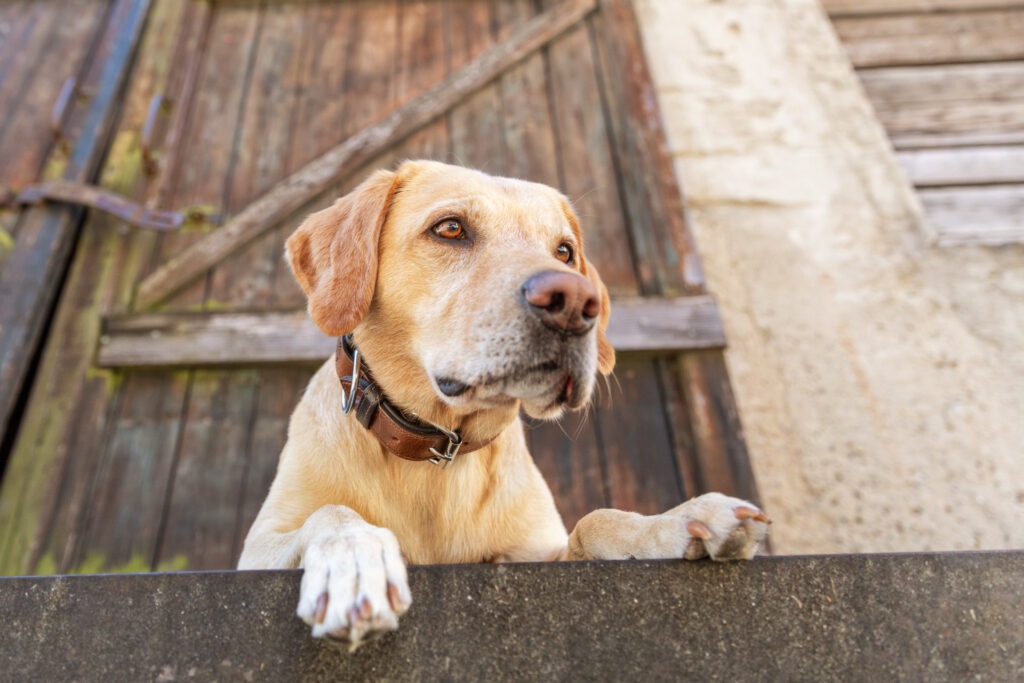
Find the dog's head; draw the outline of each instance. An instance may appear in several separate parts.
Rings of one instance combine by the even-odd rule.
[[[424,395],[456,414],[521,404],[530,415],[547,418],[584,405],[590,398],[597,372],[611,373],[616,356],[605,335],[610,310],[607,291],[593,265],[586,260],[578,221],[567,199],[551,187],[434,162],[417,161],[404,163],[396,172],[379,171],[329,208],[310,216],[288,240],[287,253],[295,275],[308,298],[311,318],[323,332],[336,337],[351,332],[378,381],[396,403],[425,416],[437,412],[424,405]]]

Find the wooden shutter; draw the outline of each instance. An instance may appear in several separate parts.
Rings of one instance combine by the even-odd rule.
[[[704,283],[668,155],[632,7],[629,1],[376,0],[359,2],[222,2],[155,0],[101,181],[139,202],[227,218],[223,226],[194,223],[173,235],[127,231],[108,215],[91,214],[78,245],[0,495],[0,569],[9,572],[231,567],[274,473],[289,416],[307,380],[333,347],[305,322],[303,298],[281,258],[283,241],[304,214],[345,192],[372,170],[410,157],[438,158],[555,185],[572,197],[584,223],[588,249],[613,295],[614,338],[622,352],[615,378],[604,387],[590,416],[530,426],[527,439],[569,525],[593,507],[614,506],[655,513],[710,488],[757,498],[723,359],[721,323]],[[282,182],[344,143],[350,146],[318,196],[291,198],[287,215],[254,229],[236,220]],[[394,125],[385,145],[367,132],[419,107],[432,86],[452,83],[518,39],[530,48],[414,126]],[[138,133],[157,93],[169,104],[152,130],[153,175],[143,172]],[[199,244],[218,245],[217,261],[191,269]]]

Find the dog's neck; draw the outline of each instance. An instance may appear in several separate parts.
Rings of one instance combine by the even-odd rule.
[[[492,441],[514,420],[518,408],[481,410],[458,415],[439,399],[421,404],[394,401],[385,384],[370,370],[370,364],[348,335],[339,339],[336,355],[336,371],[343,390],[342,409],[375,435],[386,451],[406,460],[428,460],[437,464],[449,464],[455,457],[480,449]],[[388,366],[395,367],[396,358],[390,356]],[[418,395],[432,396],[429,390]]]

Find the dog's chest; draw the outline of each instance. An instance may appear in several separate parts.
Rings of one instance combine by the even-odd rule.
[[[376,511],[374,523],[387,527],[395,533],[408,560],[416,564],[439,563],[471,563],[488,561],[504,553],[519,541],[513,506],[509,504],[515,493],[488,478],[460,476],[454,472],[431,468],[427,471],[405,479],[394,489],[398,496]]]

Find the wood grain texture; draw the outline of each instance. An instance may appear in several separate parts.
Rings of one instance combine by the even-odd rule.
[[[561,172],[560,188],[569,197],[580,220],[585,239],[587,260],[596,265],[612,296],[636,296],[639,292],[632,247],[626,225],[615,162],[609,142],[609,124],[603,108],[588,28],[581,25],[551,44],[548,50],[551,95]]]
[[[171,259],[139,285],[138,301],[143,308],[157,303],[233,251],[273,226],[282,218],[339,180],[348,167],[358,165],[442,114],[467,95],[489,82],[496,76],[577,22],[594,8],[591,0],[582,0],[564,6],[525,25],[507,40],[376,124],[364,129],[281,183],[250,205],[224,226]]]
[[[87,499],[98,457],[109,433],[108,420],[121,383],[117,374],[93,369],[91,362],[98,339],[102,313],[126,307],[130,285],[143,265],[140,255],[153,245],[154,235],[146,231],[124,235],[118,222],[101,213],[91,217],[79,241],[67,279],[66,296],[59,302],[32,393],[14,446],[0,493],[0,573],[58,572],[71,570],[84,514],[83,502]],[[134,65],[138,78],[132,81],[122,104],[122,115],[102,173],[104,187],[141,200],[146,186],[139,157],[138,135],[154,92],[164,87],[169,50],[173,48],[184,6],[175,0],[161,0],[155,7],[148,26],[164,30],[147,32]]]
[[[233,566],[235,543],[240,525],[239,514],[257,399],[259,376],[255,371],[236,373],[196,371],[194,375],[169,493],[169,506],[163,522],[156,553],[157,568],[200,569],[227,568]]]
[[[155,552],[167,499],[167,486],[172,476],[190,379],[187,373],[177,373],[169,377],[159,373],[132,372],[126,376],[119,392],[111,423],[109,440],[97,449],[98,464],[92,486],[81,508],[82,524],[69,565],[72,572],[148,571],[155,568]]]
[[[502,112],[506,157],[501,174],[528,179],[556,187],[560,187],[559,158],[555,149],[555,138],[547,76],[547,59],[543,51],[536,51],[497,79],[499,105]],[[497,4],[497,16],[500,27],[514,28],[530,20],[534,14],[532,0],[506,0]]]
[[[246,453],[235,527],[230,566],[235,566],[247,533],[266,497],[276,472],[280,454],[286,441],[289,420],[312,374],[312,370],[305,368],[264,368],[259,371],[259,389]]]
[[[632,4],[624,0],[602,0],[602,12],[593,18],[595,42],[603,76],[602,83],[606,108],[614,131],[615,149],[620,165],[629,160],[630,168],[623,183],[642,291],[651,294],[682,290],[691,294],[702,294],[704,285],[699,258],[686,222],[680,194],[667,148],[655,97],[645,63]],[[681,428],[673,432],[674,457],[695,461],[702,491],[719,490],[751,500],[759,498],[721,350],[700,350],[679,354],[675,370],[686,399],[677,405],[686,407],[692,442]],[[678,486],[688,487],[681,468]],[[660,388],[668,386],[662,377]]]
[[[896,156],[910,180],[916,187],[1024,183],[1024,145],[1007,146],[943,148],[899,151]]]
[[[286,175],[289,152],[293,142],[308,137],[295,134],[299,84],[309,48],[294,39],[308,25],[311,6],[305,3],[283,5],[271,2],[262,9],[257,43],[250,58],[250,63],[240,119],[234,130],[235,152],[225,195],[225,204],[229,212],[238,210]],[[271,232],[246,245],[212,269],[203,304],[204,309],[222,309],[227,306],[240,307],[263,306],[272,296],[274,278],[282,260],[283,244],[279,235]]]
[[[97,360],[99,367],[181,367],[321,362],[331,355],[335,342],[316,329],[304,311],[289,312],[235,313],[162,313],[115,316],[107,318]],[[672,299],[652,298],[615,301],[608,336],[616,349],[625,352],[677,351],[683,349],[724,347],[724,334],[716,305],[709,296]]]
[[[602,400],[593,408],[602,451],[606,465],[605,483],[610,507],[647,514],[660,513],[683,502],[683,488],[675,464],[675,457],[663,406],[664,397],[661,392],[654,363],[651,359],[620,358],[616,368],[617,381],[609,392],[608,400]]]
[[[65,137],[62,149],[56,149],[50,117],[58,95],[67,77],[83,79],[96,45],[97,35],[106,17],[108,5],[100,0],[70,0],[61,3],[43,0],[11,20],[9,31],[12,51],[4,55],[0,75],[0,145],[0,186],[19,188],[38,182],[47,156],[56,151],[60,158],[67,159],[68,144],[75,138]],[[79,93],[72,98],[65,112],[66,121],[84,100]],[[77,22],[64,21],[60,18],[63,11],[78,17]]]
[[[706,350],[681,354],[677,361],[677,370],[686,404],[690,411],[689,423],[693,435],[696,458],[696,470],[700,491],[716,491],[760,503],[743,436],[743,432],[723,356],[719,351]]]
[[[632,4],[626,0],[601,0],[601,11],[590,20],[599,73],[603,107],[608,119],[615,162],[619,169],[619,177],[638,279],[642,294],[699,294],[704,292],[704,278],[693,240],[685,220],[682,199],[667,145],[653,84],[650,77]]]
[[[1004,10],[985,10],[926,14],[922,13],[859,17],[836,17],[833,22],[836,32],[855,67],[939,64],[1004,60],[1018,60],[1024,57],[1024,3],[1019,8]]]
[[[182,134],[180,158],[174,169],[175,175],[166,193],[167,206],[203,207],[217,214],[224,214],[229,196],[238,148],[239,121],[243,118],[251,67],[258,48],[262,16],[258,4],[214,4],[205,26],[206,36],[195,52],[183,57],[182,67],[186,69],[184,60],[198,60],[193,92],[181,100],[189,109],[180,113],[188,121]],[[159,263],[202,241],[209,226],[196,226],[201,229],[186,229],[162,235],[157,253],[150,257],[153,263]],[[201,307],[209,293],[209,275],[204,271],[205,276],[183,288],[167,301],[168,307],[180,309]]]
[[[862,71],[859,75],[881,121],[897,149],[974,144],[1024,144],[1024,61],[981,64],[884,68]]]
[[[530,453],[552,491],[559,512],[567,528],[571,530],[582,516],[596,509],[607,507],[611,504],[606,490],[607,469],[597,433],[597,417],[589,410],[584,413],[572,413],[555,422],[538,422],[526,421],[525,432]],[[604,389],[598,386],[599,393]]]
[[[1021,0],[822,0],[823,8],[832,15],[858,15],[914,13],[1001,8],[1018,8],[1022,6]]]
[[[923,188],[918,193],[938,243],[946,246],[961,245],[999,245],[1024,242],[1024,184],[981,187]]]
[[[0,435],[6,434],[14,405],[21,392],[60,284],[70,259],[81,211],[64,207],[39,206],[24,210],[17,234],[0,271]],[[84,65],[78,81],[95,93],[90,101],[66,115],[66,129],[69,139],[75,141],[62,161],[59,174],[65,180],[86,181],[96,173],[112,128],[119,98],[149,7],[149,0],[121,0],[113,8],[92,56]],[[93,5],[94,11],[103,11],[102,5]],[[86,16],[84,26],[93,25]]]

